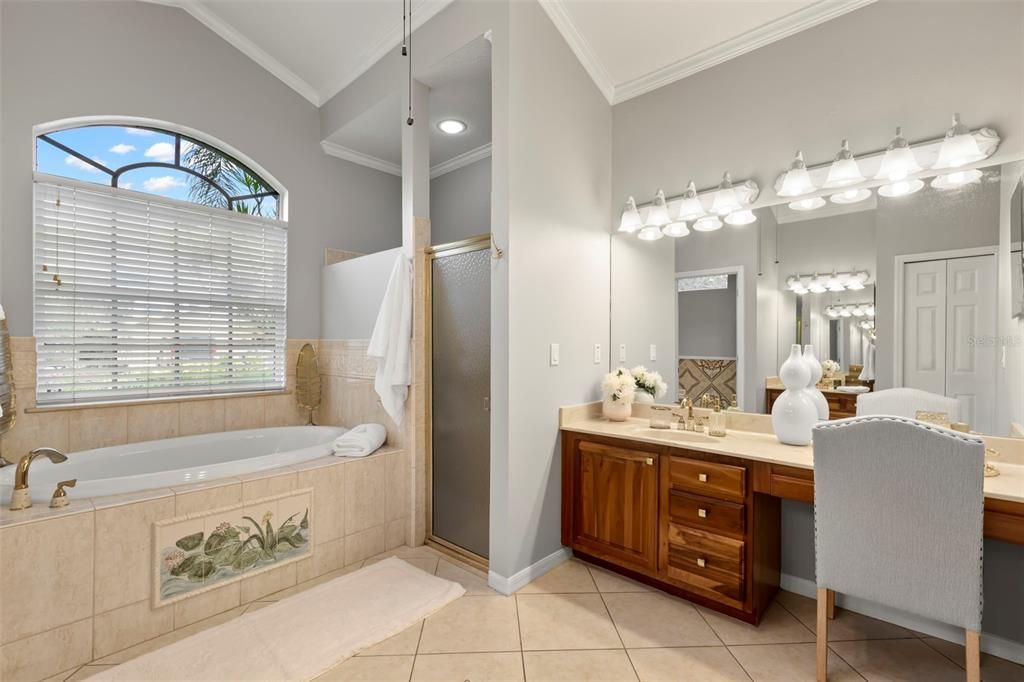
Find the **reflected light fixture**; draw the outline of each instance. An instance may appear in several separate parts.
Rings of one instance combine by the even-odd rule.
[[[796,155],[789,168],[783,177],[777,192],[778,196],[785,197],[793,197],[802,195],[814,191],[815,189],[808,172],[801,151],[797,151]]]
[[[637,208],[635,200],[633,196],[629,196],[623,208],[618,229],[619,232],[632,233],[636,231],[642,227],[643,222]]]
[[[986,155],[981,151],[975,138],[967,126],[961,123],[959,113],[954,113],[952,119],[952,126],[946,133],[940,147],[938,158],[933,169],[956,168],[983,159]]]
[[[838,193],[831,195],[830,200],[834,203],[843,205],[857,203],[865,200],[871,197],[871,190],[864,188],[859,189],[848,189]]]
[[[921,190],[924,186],[924,182],[919,179],[903,179],[892,183],[880,186],[878,190],[879,195],[888,198],[896,198],[909,195]]]
[[[715,193],[711,209],[711,212],[721,216],[727,215],[742,208],[740,204],[735,190],[733,187],[730,174],[726,172],[723,177],[718,189]]]
[[[938,176],[931,181],[930,186],[935,189],[944,190],[954,189],[968,184],[980,182],[983,172],[979,169],[972,169],[968,170],[956,171]]]
[[[443,132],[449,135],[455,135],[460,134],[467,129],[466,123],[457,119],[444,119],[437,124],[439,129]]]
[[[700,232],[711,232],[719,229],[723,226],[721,221],[716,215],[706,215],[696,220],[693,224],[693,229]]]
[[[756,221],[757,219],[754,213],[748,209],[742,209],[728,214],[724,219],[724,222],[732,226],[742,226],[750,224]]]
[[[662,232],[666,236],[675,238],[684,237],[690,234],[690,230],[687,226],[685,221],[678,220],[670,223],[662,228]]]
[[[874,179],[887,180],[893,183],[903,180],[912,174],[922,170],[915,157],[906,139],[902,134],[902,128],[897,126],[895,136],[887,147],[878,173]]]
[[[678,218],[682,221],[693,221],[704,215],[705,211],[697,194],[695,183],[690,181],[684,193],[679,208]]]
[[[809,211],[819,209],[827,203],[823,197],[813,197],[799,200],[789,203],[789,208],[798,211]]]
[[[827,289],[821,277],[815,276],[811,281],[808,287],[808,291],[811,293],[825,293]]]
[[[840,149],[830,167],[824,188],[839,188],[859,183],[865,180],[859,169],[859,167],[850,150],[848,140],[843,138]]]
[[[665,195],[662,189],[659,188],[656,193],[654,201],[648,210],[644,225],[660,228],[670,223],[671,219],[668,212]]]
[[[663,235],[661,228],[654,225],[646,225],[638,233],[638,238],[645,241],[655,241],[661,239]]]

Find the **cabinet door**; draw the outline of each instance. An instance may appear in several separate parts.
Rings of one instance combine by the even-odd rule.
[[[576,495],[574,546],[596,557],[655,570],[657,563],[658,454],[580,441],[576,455],[578,488]]]

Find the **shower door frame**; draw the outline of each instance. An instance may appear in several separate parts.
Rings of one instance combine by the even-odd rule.
[[[493,248],[492,233],[485,233],[457,241],[424,248],[424,297],[425,303],[424,326],[425,368],[425,417],[424,421],[425,433],[425,544],[449,554],[486,572],[490,569],[488,559],[434,535],[433,530],[433,481],[432,477],[433,435],[433,263],[436,258]],[[488,415],[490,397],[488,396]]]

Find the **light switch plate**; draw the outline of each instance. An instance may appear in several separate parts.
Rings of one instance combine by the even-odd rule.
[[[657,357],[657,350],[655,344],[651,344],[649,348],[649,361],[656,361]]]
[[[550,344],[550,366],[558,366],[560,361],[559,356],[560,355],[559,348],[559,344],[555,343]]]
[[[593,358],[594,364],[601,364],[602,351],[601,344],[594,344],[594,349]]]
[[[619,355],[618,362],[622,363],[626,362],[626,344],[619,344]]]

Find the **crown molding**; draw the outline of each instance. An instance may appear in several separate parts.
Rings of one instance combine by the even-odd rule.
[[[791,13],[647,74],[615,86],[611,104],[616,104],[657,89],[711,67],[873,3],[876,0],[821,0],[816,3]]]
[[[569,46],[594,83],[609,103],[614,103],[616,88],[611,77],[582,33],[577,29],[572,20],[563,0],[539,0],[541,6]]]
[[[142,0],[150,3],[180,8],[251,59],[291,88],[315,106],[319,107],[321,102],[316,89],[229,24],[197,0]]]
[[[401,166],[329,141],[321,141],[321,147],[326,154],[379,171],[401,177],[402,173]]]
[[[492,153],[492,143],[487,143],[456,156],[448,160],[435,165],[430,170],[430,178],[433,179],[445,174],[464,167],[483,159],[490,157]]]
[[[395,27],[387,32],[376,44],[362,56],[357,65],[322,89],[318,93],[319,107],[325,103],[371,68],[391,50],[400,45],[402,38],[402,29],[396,23]],[[414,32],[455,0],[413,0],[412,12],[413,22],[412,29]]]

